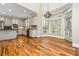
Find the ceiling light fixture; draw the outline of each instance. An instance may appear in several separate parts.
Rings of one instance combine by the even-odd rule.
[[[49,4],[47,4],[47,11],[44,15],[44,17],[49,18],[52,16],[52,15],[49,10]]]
[[[26,10],[23,11],[26,12]]]

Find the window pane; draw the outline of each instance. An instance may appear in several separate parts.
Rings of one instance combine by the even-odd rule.
[[[69,18],[66,18],[65,23],[65,33],[66,37],[71,37],[72,36],[71,33],[72,35],[71,31],[72,33],[71,26],[72,28],[71,23],[71,17],[67,17]]]
[[[51,23],[51,30],[52,34],[59,35],[61,35],[61,20],[59,19],[55,20],[52,20]]]
[[[49,29],[49,22],[46,18],[44,21],[43,19],[43,33],[48,33]]]

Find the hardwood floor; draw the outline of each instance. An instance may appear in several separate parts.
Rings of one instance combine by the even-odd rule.
[[[76,52],[78,51],[75,51],[75,48],[71,47],[71,43],[62,39],[54,38],[55,37],[51,38],[53,37],[47,37],[33,38],[28,37],[24,36],[19,36],[15,39],[11,40],[0,41],[0,55],[3,56],[74,56],[78,54]]]

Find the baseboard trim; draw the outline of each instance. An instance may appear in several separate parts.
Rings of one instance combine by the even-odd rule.
[[[11,39],[6,39],[0,40],[0,42],[3,41],[5,41],[16,40],[16,38],[9,38]]]
[[[53,37],[60,38],[65,39],[65,38],[61,36],[49,35],[39,35],[36,37],[46,37],[44,36]]]
[[[74,47],[79,48],[79,43],[77,42],[76,42],[71,45]]]

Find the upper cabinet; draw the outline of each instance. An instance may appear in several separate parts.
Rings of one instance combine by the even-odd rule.
[[[4,21],[4,17],[0,17],[0,21]]]
[[[12,24],[12,19],[10,18],[6,18],[5,16],[4,21],[4,26],[11,26]]]
[[[25,29],[28,29],[29,27],[29,20],[30,19],[24,21],[25,26]]]
[[[20,20],[14,19],[12,19],[12,24],[18,24],[18,21]]]

